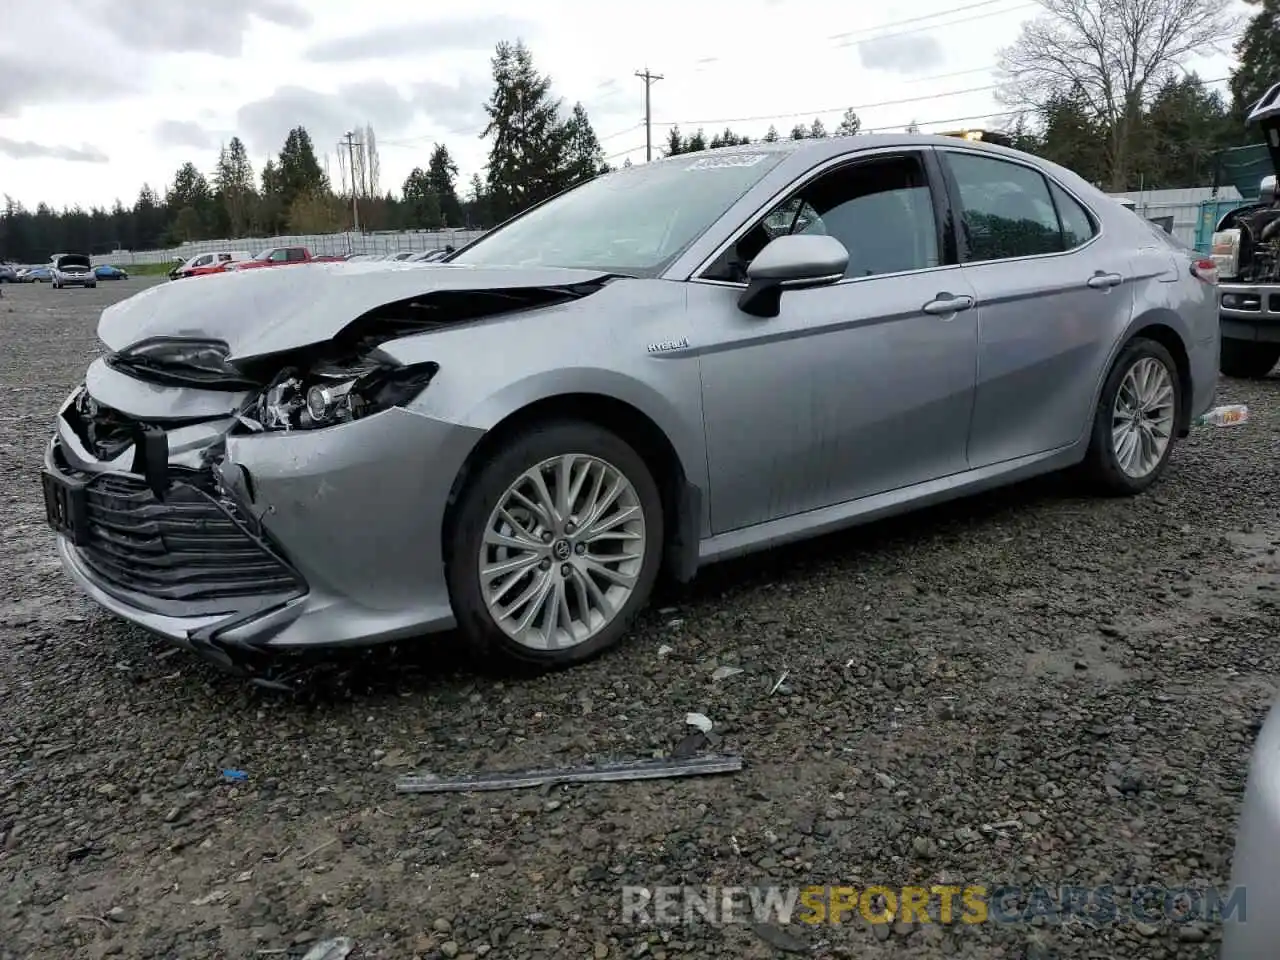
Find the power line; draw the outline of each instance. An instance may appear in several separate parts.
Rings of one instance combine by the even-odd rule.
[[[652,74],[647,66],[643,72],[637,71],[635,75],[644,81],[645,89],[645,118],[644,122],[646,133],[646,162],[651,160],[652,149],[651,126],[651,93],[652,84],[665,78],[659,74]]]
[[[684,125],[689,126],[709,126],[722,124],[754,122],[812,116],[829,113],[842,112],[849,109],[861,110],[934,100],[940,98],[994,90],[1000,84],[990,84],[982,86],[928,95],[866,104],[816,109],[780,114],[743,117],[676,121],[672,122],[656,122],[660,126]]]
[[[935,13],[889,22],[830,35],[826,39],[833,40],[841,40],[877,31],[885,28],[921,22],[969,10],[994,5],[1005,0],[980,0],[980,2],[972,3],[935,12]]]
[[[856,111],[928,101],[944,98],[990,91],[998,89],[1002,84],[997,83],[982,86],[880,102],[805,110],[781,114],[744,117],[669,121],[654,121],[656,126],[668,126],[709,127],[721,124],[743,123],[817,116],[825,114],[841,113],[850,109]],[[1201,79],[1201,83],[1208,85],[1228,81],[1230,76],[1210,79]]]
[[[861,39],[847,40],[836,45],[839,47],[858,46],[870,42],[928,32],[946,27],[992,18],[1032,7],[1040,4],[1027,2],[1018,4],[1012,7],[936,24],[929,24],[921,27],[870,36]]]
[[[641,128],[644,126],[644,122],[642,121],[626,128],[602,137],[597,138],[600,143],[604,143]]]

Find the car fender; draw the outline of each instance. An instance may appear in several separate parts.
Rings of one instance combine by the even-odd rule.
[[[620,372],[600,368],[569,367],[530,374],[498,390],[470,408],[457,419],[459,423],[487,432],[512,415],[538,403],[559,397],[584,394],[602,396],[625,403],[652,421],[670,442],[687,481],[705,492],[707,487],[706,462],[700,437],[693,432],[694,416],[700,424],[700,396],[694,396],[689,404],[680,403],[680,398],[669,398],[649,384]]]
[[[1114,341],[1105,363],[1101,367],[1093,392],[1093,402],[1088,411],[1081,432],[1081,442],[1087,442],[1092,429],[1094,416],[1105,384],[1120,353],[1128,343],[1145,329],[1160,326],[1171,328],[1181,340],[1185,351],[1190,355],[1192,339],[1187,325],[1177,313],[1168,307],[1157,306],[1135,315],[1119,337]]]

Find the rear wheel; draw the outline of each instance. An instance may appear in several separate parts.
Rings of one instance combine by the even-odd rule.
[[[1220,364],[1220,372],[1229,377],[1245,379],[1260,379],[1266,377],[1280,360],[1280,344],[1229,339],[1223,339],[1221,343]]]
[[[1104,384],[1096,410],[1090,444],[1083,466],[1086,473],[1100,493],[1112,495],[1133,495],[1146,489],[1164,472],[1173,447],[1178,418],[1183,402],[1177,366],[1168,350],[1159,342],[1137,337],[1122,350]]]
[[[514,437],[483,464],[464,490],[447,547],[447,574],[451,598],[460,627],[473,652],[483,660],[556,668],[585,661],[618,642],[651,593],[663,551],[664,512],[657,485],[641,457],[619,437],[589,423],[564,421],[538,425]]]

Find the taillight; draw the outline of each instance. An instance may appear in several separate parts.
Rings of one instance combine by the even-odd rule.
[[[1219,275],[1216,263],[1213,259],[1205,258],[1194,260],[1191,266],[1191,273],[1198,279],[1209,284],[1216,285],[1219,280]]]

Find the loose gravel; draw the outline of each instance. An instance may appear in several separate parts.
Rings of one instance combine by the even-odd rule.
[[[354,938],[357,957],[771,957],[807,945],[819,957],[1212,958],[1221,935],[1217,926],[961,925],[790,927],[783,931],[701,923],[655,931],[621,923],[622,884],[892,884],[962,882],[1138,886],[1228,883],[1233,834],[1253,736],[1273,694],[1276,654],[1279,382],[1222,381],[1219,398],[1250,405],[1247,426],[1198,430],[1179,447],[1164,482],[1136,500],[1090,500],[1056,477],[704,572],[693,587],[661,597],[625,647],[576,670],[536,679],[497,679],[467,669],[446,638],[332,658],[298,697],[255,690],[94,609],[58,570],[36,476],[54,411],[95,355],[98,311],[150,282],[130,279],[89,291],[5,286],[0,304],[0,497],[5,505],[0,612],[0,958],[231,958],[298,955],[330,936]],[[711,717],[721,747],[747,758],[739,775],[486,794],[396,795],[393,780],[411,768],[447,773],[661,756],[687,736],[690,711]]]

